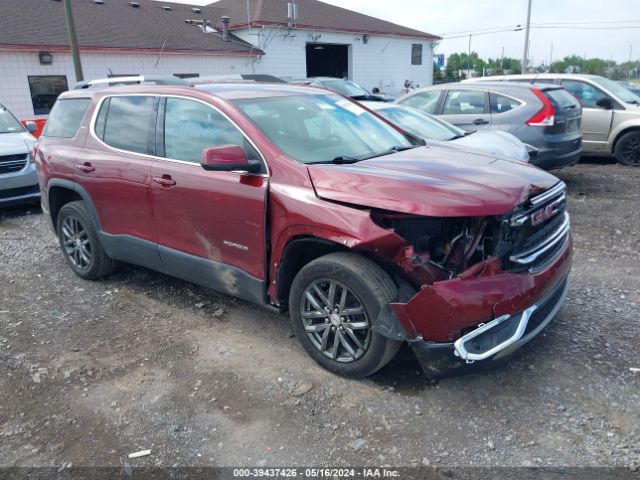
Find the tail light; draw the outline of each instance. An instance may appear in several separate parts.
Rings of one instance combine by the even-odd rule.
[[[555,112],[553,106],[550,101],[541,90],[534,88],[530,89],[543,104],[543,107],[526,122],[527,125],[532,126],[553,126],[555,122]]]

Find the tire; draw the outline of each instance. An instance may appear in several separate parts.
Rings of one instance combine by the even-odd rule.
[[[305,265],[294,278],[289,297],[289,307],[293,330],[307,353],[325,369],[342,376],[356,378],[369,376],[387,364],[397,353],[402,343],[380,335],[371,329],[380,311],[397,297],[397,287],[383,269],[365,257],[350,252],[327,254]],[[326,310],[330,304],[334,307],[330,313]],[[333,301],[330,293],[333,284]],[[307,294],[311,294],[313,302]]]
[[[640,167],[640,130],[634,130],[623,135],[616,143],[614,154],[618,162],[623,165],[636,167]]]
[[[59,242],[64,256],[71,269],[80,277],[87,280],[94,280],[112,273],[115,269],[115,262],[105,252],[99,240],[96,229],[85,204],[81,200],[65,204],[59,211],[56,226]]]

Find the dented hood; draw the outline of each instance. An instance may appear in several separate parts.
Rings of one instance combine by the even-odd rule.
[[[481,216],[506,214],[533,194],[548,189],[559,181],[556,177],[536,167],[520,162],[448,148],[427,146],[346,165],[322,164],[308,166],[309,174],[318,197],[328,200],[410,214],[430,216]]]

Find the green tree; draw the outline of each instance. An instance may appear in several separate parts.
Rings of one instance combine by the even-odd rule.
[[[437,65],[434,61],[433,68],[433,84],[445,83],[445,78],[442,71]]]

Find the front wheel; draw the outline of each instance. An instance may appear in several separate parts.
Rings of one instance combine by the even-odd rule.
[[[397,288],[385,271],[368,259],[359,255],[345,252],[328,254],[311,262],[301,269],[293,281],[289,299],[290,316],[295,334],[311,357],[324,368],[340,375],[350,377],[364,377],[372,374],[381,368],[393,358],[402,344],[374,332],[372,327],[381,310],[397,297]]]
[[[617,161],[621,164],[628,166],[640,167],[640,130],[635,130],[625,134],[617,141],[615,149],[615,156]]]

